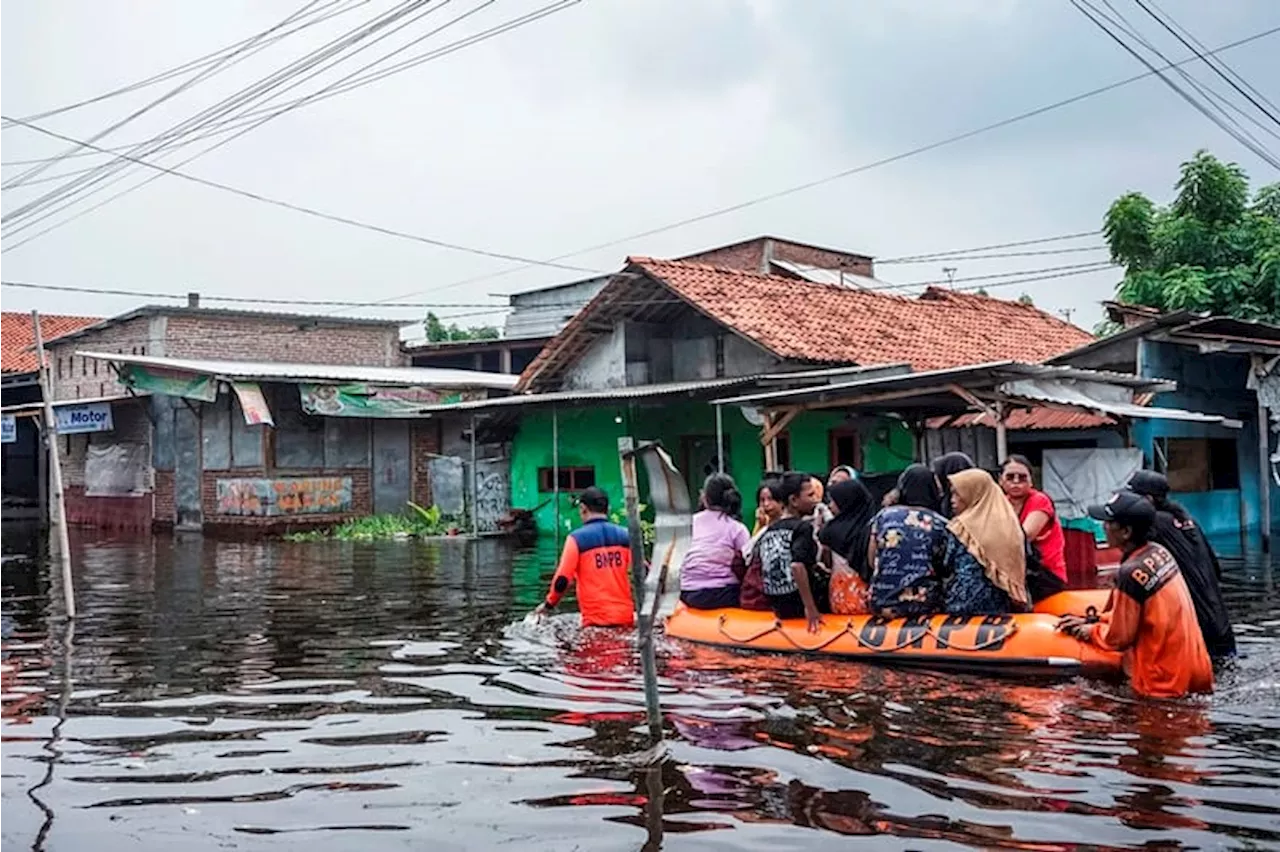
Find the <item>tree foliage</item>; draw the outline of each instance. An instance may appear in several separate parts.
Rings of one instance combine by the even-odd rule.
[[[428,312],[424,325],[428,342],[436,342],[498,339],[500,334],[497,328],[492,326],[475,326],[461,329],[455,322],[447,326],[432,312]]]
[[[1163,208],[1136,191],[1121,196],[1108,209],[1103,226],[1113,262],[1124,266],[1127,274],[1117,288],[1119,301],[1169,311],[1188,310],[1280,323],[1280,183],[1261,187],[1250,201],[1248,175],[1236,164],[1224,163],[1202,150],[1182,166],[1173,203]]]

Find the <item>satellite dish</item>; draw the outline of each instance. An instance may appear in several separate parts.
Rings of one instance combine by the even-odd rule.
[[[760,409],[753,406],[742,405],[740,409],[744,417],[749,424],[758,427],[763,426],[764,422],[764,417],[763,413]]]

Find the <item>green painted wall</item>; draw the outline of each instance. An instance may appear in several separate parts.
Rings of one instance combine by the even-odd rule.
[[[714,407],[702,402],[681,402],[661,406],[631,407],[625,405],[561,411],[558,416],[561,467],[594,466],[597,485],[609,494],[612,507],[622,506],[621,477],[617,454],[617,438],[630,433],[638,439],[659,439],[672,454],[674,461],[694,488],[702,478],[702,470],[686,471],[683,436],[704,436],[713,447],[716,432]],[[552,413],[532,412],[524,416],[512,446],[511,475],[513,507],[533,508],[553,495],[538,492],[538,468],[552,466]],[[759,442],[759,428],[750,425],[737,407],[724,407],[723,422],[729,470],[744,491],[746,517],[755,512],[754,489],[763,476],[763,450]],[[915,446],[910,431],[897,420],[882,418],[865,421],[860,428],[864,472],[870,474],[896,472],[910,464]],[[799,415],[789,427],[793,468],[820,473],[830,469],[828,432],[846,424],[842,413],[808,412]],[[578,518],[570,493],[560,494],[561,533],[577,526]],[[554,530],[555,508],[550,503],[534,515],[540,532]]]

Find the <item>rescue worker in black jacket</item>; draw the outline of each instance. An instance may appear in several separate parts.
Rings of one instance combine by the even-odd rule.
[[[1133,474],[1126,488],[1151,501],[1158,512],[1149,538],[1171,552],[1179,566],[1188,586],[1206,647],[1215,664],[1228,660],[1236,655],[1236,643],[1231,623],[1224,604],[1220,587],[1221,569],[1217,556],[1200,528],[1181,505],[1169,499],[1169,483],[1164,474],[1143,470]]]

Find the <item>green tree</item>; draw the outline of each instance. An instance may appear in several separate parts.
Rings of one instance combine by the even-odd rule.
[[[1250,201],[1248,176],[1237,164],[1222,162],[1202,150],[1182,165],[1173,203],[1163,208],[1139,193],[1128,193],[1115,200],[1106,213],[1103,231],[1109,245],[1112,261],[1125,267],[1125,277],[1116,289],[1119,301],[1168,311],[1189,310],[1280,323],[1280,183],[1263,186]]]
[[[428,312],[424,325],[428,342],[434,342],[499,339],[500,334],[497,328],[492,326],[475,326],[461,329],[455,322],[447,326],[432,312]]]

